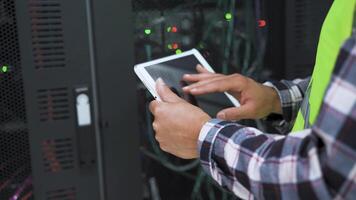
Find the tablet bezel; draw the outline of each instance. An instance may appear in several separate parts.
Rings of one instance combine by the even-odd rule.
[[[154,65],[172,60],[173,60],[184,57],[194,55],[203,67],[209,71],[213,73],[216,73],[204,58],[199,52],[199,51],[195,49],[191,49],[191,50],[183,52],[183,53],[170,56],[139,64],[138,64],[134,66],[134,70],[137,75],[142,82],[153,96],[157,100],[161,101],[161,99],[157,93],[155,87],[156,89],[156,83],[149,73],[147,71],[145,68]],[[224,92],[224,93],[232,103],[235,106],[239,108],[240,104],[237,99],[236,99],[231,95],[226,92]]]

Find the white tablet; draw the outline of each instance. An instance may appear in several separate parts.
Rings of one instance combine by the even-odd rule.
[[[217,112],[225,108],[237,106],[240,106],[239,102],[232,96],[227,93],[219,93],[197,96],[188,95],[183,92],[182,87],[188,85],[182,78],[184,74],[193,74],[197,73],[196,68],[197,64],[200,64],[209,71],[214,73],[214,71],[203,57],[196,49],[192,49],[183,53],[166,57],[148,62],[136,65],[134,69],[137,75],[156,100],[160,100],[155,88],[156,80],[161,77],[165,83],[178,95],[193,104],[201,108],[212,116],[216,116]]]

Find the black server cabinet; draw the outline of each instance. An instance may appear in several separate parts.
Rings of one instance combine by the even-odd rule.
[[[296,0],[290,1],[286,1],[286,7],[285,39],[286,43],[285,44],[285,65],[286,69],[285,74],[287,78],[303,78],[312,74],[313,69],[315,62],[317,48],[322,25],[330,7],[333,1],[334,0]]]
[[[13,106],[19,108],[14,110],[21,120],[14,121],[14,126],[22,130],[14,133],[20,135],[9,142],[5,142],[5,136],[0,138],[1,147],[11,156],[12,151],[26,155],[22,163],[27,169],[16,186],[21,187],[25,183],[33,182],[34,198],[41,200],[92,200],[140,199],[141,195],[138,144],[138,133],[136,115],[136,88],[133,70],[133,49],[132,40],[131,1],[103,0],[0,0],[1,32],[8,34],[1,37],[2,51],[0,65],[9,65],[11,70],[1,78],[9,76],[9,80],[17,79],[12,89],[17,91],[1,88],[2,96],[6,91],[15,93],[1,97],[9,102],[2,101],[2,109]],[[11,160],[2,151],[1,162]],[[4,199],[12,195],[11,191],[3,194]],[[1,126],[7,120],[2,116]],[[8,134],[1,129],[0,135]],[[7,113],[2,111],[1,116]],[[11,31],[6,30],[10,26]],[[13,149],[9,149],[12,144]]]
[[[286,79],[303,78],[311,75],[315,62],[316,52],[322,25],[329,9],[333,2],[333,0],[276,0],[272,2],[266,2],[266,7],[268,22],[268,41],[265,62],[266,66],[274,72],[273,78],[280,79]]]

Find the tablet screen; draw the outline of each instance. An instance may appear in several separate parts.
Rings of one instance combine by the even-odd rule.
[[[197,106],[201,108],[211,116],[216,118],[216,114],[222,109],[235,106],[232,103],[224,93],[217,93],[205,95],[198,96],[194,96],[189,94],[185,94],[181,88],[189,84],[182,80],[184,74],[193,74],[197,73],[196,68],[197,64],[201,64],[194,55],[187,56],[165,62],[145,67],[146,70],[155,81],[161,77],[168,86],[177,94],[192,104]]]

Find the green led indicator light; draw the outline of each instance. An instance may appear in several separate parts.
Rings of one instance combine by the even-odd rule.
[[[167,48],[171,50],[173,48],[171,44],[169,44],[168,43]]]
[[[8,66],[5,65],[1,67],[1,71],[4,73],[8,72]]]
[[[178,49],[174,52],[177,54],[181,54],[182,52],[182,50],[180,49]]]
[[[167,26],[167,32],[171,32],[172,28],[170,25],[168,28]]]
[[[225,13],[225,19],[228,21],[232,20],[232,16],[233,17],[231,13],[229,12],[227,13]]]
[[[148,28],[144,30],[144,32],[146,35],[150,35],[152,32],[152,30]]]

